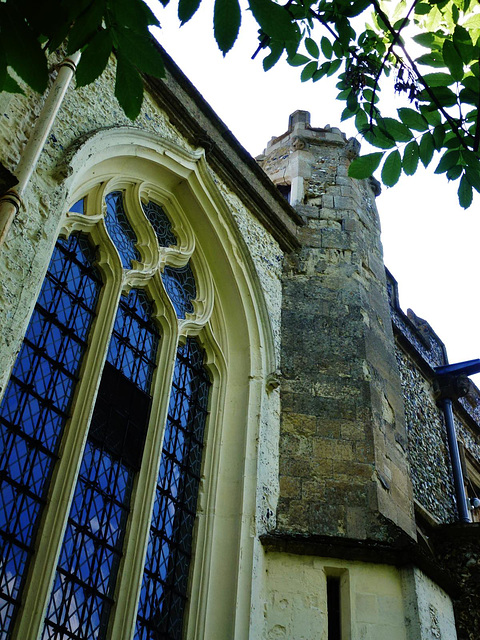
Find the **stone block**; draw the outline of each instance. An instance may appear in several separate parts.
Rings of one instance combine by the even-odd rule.
[[[280,496],[284,498],[300,498],[302,495],[302,485],[300,479],[288,476],[280,476],[279,480],[280,490]]]

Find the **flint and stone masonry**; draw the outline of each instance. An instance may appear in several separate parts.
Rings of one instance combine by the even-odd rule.
[[[280,441],[280,494],[275,535],[282,537],[318,537],[327,536],[386,542],[405,535],[415,539],[412,490],[409,469],[400,378],[395,356],[375,196],[378,185],[371,181],[356,181],[348,177],[348,165],[358,153],[358,142],[348,139],[336,128],[312,128],[308,111],[296,111],[290,118],[288,132],[270,141],[263,155],[257,159],[272,180],[281,187],[304,218],[305,226],[300,229],[301,248],[287,257],[283,275],[281,388],[282,414]]]

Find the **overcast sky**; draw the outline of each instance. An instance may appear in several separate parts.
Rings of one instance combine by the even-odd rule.
[[[478,324],[480,308],[479,277],[480,199],[476,196],[470,209],[463,211],[458,204],[456,192],[457,183],[447,183],[445,176],[434,176],[433,171],[438,161],[433,160],[433,169],[418,171],[414,177],[403,177],[395,187],[388,189],[383,187],[377,203],[381,219],[385,263],[398,281],[401,305],[404,311],[411,307],[418,316],[427,320],[446,345],[451,363],[480,357],[480,339]],[[250,57],[256,47],[255,30],[249,15],[245,12],[238,42],[224,59],[214,43],[212,27],[212,1],[204,0],[199,14],[179,29],[175,1],[171,5],[158,13],[162,26],[155,34],[168,52],[245,148],[254,156],[261,153],[270,138],[286,132],[289,114],[298,109],[310,110],[312,127],[338,126],[349,136],[357,135],[351,121],[339,122],[344,104],[334,100],[337,93],[334,82],[300,83],[298,69],[290,67],[283,61],[266,74],[262,70],[260,57],[252,61]],[[480,387],[480,374],[473,379]]]

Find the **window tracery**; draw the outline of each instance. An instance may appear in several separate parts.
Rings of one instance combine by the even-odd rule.
[[[21,355],[14,370],[11,384],[34,371],[42,374],[26,386],[39,386],[26,403],[31,408],[45,398],[46,410],[51,414],[60,398],[67,407],[73,397],[83,354],[100,324],[112,323],[111,338],[103,344],[105,362],[72,497],[69,514],[65,513],[66,528],[41,634],[42,639],[98,640],[105,639],[122,563],[124,540],[148,430],[165,428],[150,421],[150,407],[155,394],[156,376],[169,375],[167,371],[156,372],[163,332],[171,333],[170,344],[178,343],[172,387],[166,411],[168,415],[158,481],[149,490],[156,495],[138,618],[138,637],[147,638],[165,628],[165,638],[180,638],[187,583],[210,381],[204,362],[203,347],[187,333],[193,324],[197,335],[207,318],[196,313],[197,286],[190,262],[192,252],[185,254],[185,242],[179,246],[167,215],[159,203],[136,199],[142,185],[134,182],[114,188],[108,183],[96,188],[103,190],[103,217],[94,206],[99,200],[86,194],[70,208],[64,228],[69,239],[60,239],[36,306],[40,309],[54,295],[51,291],[54,278],[63,278],[62,293],[53,313],[50,308],[33,316]],[[87,237],[89,233],[95,244],[107,243],[99,262],[111,262],[114,272],[116,254],[126,275],[118,280],[119,307],[111,321],[102,311],[97,324],[93,322],[102,284]],[[27,558],[33,552],[23,549],[15,554],[10,569],[2,562],[3,609],[0,603],[0,618],[8,640],[14,625],[14,609],[20,606],[20,592],[28,570]],[[20,479],[9,482],[25,484],[24,495],[30,497],[32,476],[45,476],[38,502],[45,502],[51,471],[57,455],[63,426],[57,436],[47,471],[18,472]],[[169,316],[159,324],[159,300],[152,306],[148,298],[164,291],[162,303],[173,307],[178,321],[173,325]],[[58,257],[76,246],[80,256],[89,256],[89,279],[83,275],[79,257],[72,257],[67,268]],[[39,365],[29,352],[32,334],[45,335]],[[5,438],[12,434],[8,390],[1,407]],[[139,250],[139,236],[158,242],[157,249]],[[25,513],[19,519],[17,548],[24,546]],[[39,514],[28,535],[31,549],[39,526]],[[65,423],[76,410],[75,404],[70,412],[64,407],[57,410]],[[142,211],[151,224],[140,229]],[[50,329],[43,328],[41,317],[48,316]],[[47,382],[43,370],[47,370],[55,384]],[[28,438],[25,434],[18,440],[24,447]],[[3,492],[4,504],[9,503],[8,490]],[[12,520],[4,508],[3,521]],[[44,394],[52,387],[52,400]],[[106,270],[100,266],[104,281]],[[108,236],[100,231],[103,224]],[[137,201],[137,207],[127,207]]]

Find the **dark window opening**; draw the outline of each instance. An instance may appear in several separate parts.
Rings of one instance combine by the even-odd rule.
[[[277,188],[279,191],[288,202],[290,202],[291,186],[290,184],[276,184]]]
[[[340,577],[334,576],[327,576],[327,608],[328,630],[328,640],[341,640],[341,608],[340,585]]]

